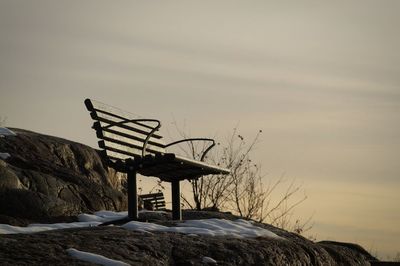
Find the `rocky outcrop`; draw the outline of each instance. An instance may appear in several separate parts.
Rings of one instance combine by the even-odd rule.
[[[126,210],[126,197],[121,191],[122,175],[107,167],[97,151],[85,145],[55,137],[20,129],[11,129],[17,134],[16,136],[0,138],[0,151],[12,155],[8,158],[0,161],[0,222],[16,223],[21,222],[54,220],[58,217],[74,216],[82,212],[90,212],[98,210]]]
[[[268,225],[255,223],[259,226],[264,227],[282,238],[259,237],[255,238],[238,238],[226,236],[217,236],[191,235],[168,232],[154,232],[132,231],[115,226],[92,227],[88,228],[59,230],[25,235],[3,235],[0,239],[0,261],[6,265],[92,265],[68,256],[67,249],[72,248],[82,251],[98,254],[114,260],[122,261],[131,265],[207,265],[204,261],[204,257],[209,257],[216,261],[218,265],[344,265],[369,265],[375,258],[358,245],[334,242],[327,242],[315,243],[300,236]],[[184,219],[213,218],[234,219],[239,218],[232,215],[215,212],[193,212],[184,212]],[[175,223],[163,215],[157,222],[157,218],[154,214],[150,217],[141,216],[143,220],[151,219],[160,224],[170,226]]]
[[[214,237],[201,235],[190,235],[168,232],[148,232],[130,231],[118,226],[108,226],[58,230],[32,234],[0,235],[0,261],[2,265],[94,265],[76,259],[68,255],[67,249],[72,248],[101,255],[133,265],[205,265],[207,261],[216,261],[218,265],[368,265],[376,259],[358,245],[328,241],[316,243],[302,237],[267,224],[254,223],[258,226],[266,228],[282,238],[259,237],[255,238]],[[118,211],[126,209],[126,197],[122,190],[123,176],[106,167],[105,163],[97,151],[87,146],[63,139],[19,129],[12,129],[18,136],[0,138],[0,152],[7,153],[11,156],[0,160],[0,223],[23,225],[32,222],[67,222],[76,220],[75,215],[84,212],[93,212],[99,210],[113,210]],[[213,218],[226,219],[234,219],[241,218],[231,214],[214,211],[184,211],[183,216],[184,220]],[[149,221],[170,227],[176,223],[171,220],[171,213],[143,212],[140,216],[141,221]],[[213,260],[203,260],[206,256]]]

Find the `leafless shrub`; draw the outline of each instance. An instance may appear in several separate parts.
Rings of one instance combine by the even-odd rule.
[[[223,144],[218,143],[217,147],[211,155],[206,160],[214,164],[231,169],[230,175],[211,175],[202,177],[196,180],[191,180],[191,187],[192,191],[191,195],[182,195],[182,199],[186,207],[199,210],[206,208],[230,211],[243,217],[261,222],[267,222],[273,225],[301,234],[312,228],[311,217],[305,221],[293,218],[293,210],[308,198],[305,194],[299,196],[302,191],[302,186],[296,184],[294,180],[289,183],[283,176],[272,182],[266,183],[262,182],[265,178],[261,170],[261,164],[253,162],[251,158],[252,153],[258,144],[262,131],[260,130],[250,142],[246,142],[245,138],[239,134],[237,128],[234,128],[231,135],[225,139]],[[186,147],[180,147],[187,157],[188,156],[198,160],[206,147],[194,142],[188,142]],[[188,134],[184,130],[180,130],[175,122],[176,131],[184,138],[188,138]],[[284,187],[283,193],[277,194],[277,191],[281,191]]]

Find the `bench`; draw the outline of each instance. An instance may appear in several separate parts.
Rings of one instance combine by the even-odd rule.
[[[93,127],[99,140],[98,144],[101,149],[102,154],[107,161],[108,165],[116,170],[127,174],[128,192],[128,219],[134,220],[138,220],[138,201],[136,176],[138,173],[144,176],[150,176],[157,177],[163,181],[171,183],[172,197],[172,216],[174,220],[181,220],[180,187],[180,181],[197,179],[202,176],[213,174],[229,174],[230,170],[203,162],[208,152],[215,146],[214,140],[206,138],[193,138],[180,140],[167,144],[163,141],[163,137],[159,132],[161,125],[160,121],[155,119],[143,119],[122,110],[94,100],[86,99],[84,102],[86,107],[94,121]],[[167,152],[167,148],[183,142],[192,142],[194,141],[204,141],[210,143],[201,156],[200,160],[196,160],[180,156],[174,153]]]
[[[138,195],[140,196],[138,197],[142,200],[143,204],[143,209],[148,209],[149,206],[151,206],[151,209],[159,211],[161,211],[165,210],[165,201],[163,193],[159,192],[160,193],[154,193]]]

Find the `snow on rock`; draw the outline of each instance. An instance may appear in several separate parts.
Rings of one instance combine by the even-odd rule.
[[[127,216],[127,212],[98,211],[93,214],[82,214],[78,215],[79,222],[67,223],[43,224],[31,224],[26,227],[13,226],[6,224],[0,224],[0,234],[17,234],[21,233],[26,234],[39,232],[52,230],[74,228],[87,227],[91,227],[96,226],[104,222],[118,219],[123,218]]]
[[[0,151],[0,159],[5,160],[9,158],[10,157],[12,156],[8,153],[1,153]]]
[[[104,211],[100,211],[93,213],[95,214],[79,214],[77,219],[81,222],[89,222],[93,221],[98,222],[106,222],[125,218],[128,216],[128,212],[122,212],[106,211],[102,210]],[[155,213],[167,213],[164,211],[158,211],[140,210],[139,213],[146,213],[150,212]]]
[[[272,232],[266,229],[253,225],[253,222],[241,219],[233,221],[229,220],[212,218],[214,219],[194,220],[189,220],[179,224],[179,226],[191,228],[201,228],[206,229],[212,231],[216,235],[222,235],[220,236],[229,235],[243,237],[265,237],[280,238],[279,236]],[[193,233],[197,232],[190,232]]]
[[[282,238],[274,233],[266,229],[254,225],[249,221],[239,219],[235,221],[212,218],[214,219],[193,220],[189,220],[178,224],[174,227],[169,227],[156,224],[133,221],[129,222],[121,226],[124,228],[130,230],[160,231],[163,232],[174,232],[192,235],[221,236],[244,237],[261,237]]]
[[[0,234],[21,234],[19,233],[26,234],[40,232],[45,231],[61,229],[74,228],[89,227],[96,226],[101,223],[99,222],[77,222],[73,223],[66,223],[44,224],[31,224],[26,227],[13,226],[6,224],[0,224]]]
[[[17,134],[11,130],[5,127],[0,127],[0,137],[9,136],[16,136]]]
[[[99,211],[92,214],[79,214],[77,219],[81,222],[106,222],[121,219],[127,217],[128,213],[129,212],[122,212],[104,211]]]
[[[11,130],[7,128],[3,127],[0,127],[0,137],[11,136],[16,136],[17,134]],[[0,152],[0,159],[4,160],[8,159],[11,155],[8,153],[4,153]]]
[[[144,231],[143,230],[148,232],[151,231],[168,231],[168,229],[169,227],[157,224],[144,222],[135,221],[131,221],[121,226],[124,228],[129,230],[142,231]]]
[[[206,257],[205,255],[202,259],[202,263],[205,264],[217,264],[217,261],[210,257]]]
[[[126,263],[121,261],[110,259],[101,255],[96,254],[87,252],[80,251],[73,248],[70,248],[66,250],[69,255],[77,259],[92,263],[93,263],[106,266],[128,266],[130,265]]]
[[[159,232],[171,232],[187,234],[191,236],[201,235],[208,236],[226,236],[242,238],[243,237],[266,237],[283,239],[283,238],[264,228],[254,225],[252,221],[240,219],[234,221],[222,219],[212,218],[213,219],[190,220],[184,221],[174,226],[170,227],[148,222],[131,221],[121,226],[124,228],[130,230],[139,231],[144,233]],[[115,220],[127,217],[127,212],[100,211],[93,214],[81,214],[78,216],[79,222],[71,223],[43,224],[32,224],[27,227],[22,227],[0,224],[0,234],[30,233],[60,229],[84,227],[96,226],[104,222]]]

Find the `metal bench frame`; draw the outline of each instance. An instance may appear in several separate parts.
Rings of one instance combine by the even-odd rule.
[[[106,158],[108,165],[116,170],[127,174],[128,192],[128,219],[133,220],[138,220],[137,173],[147,176],[154,176],[171,183],[172,197],[172,218],[177,221],[182,219],[180,200],[180,181],[185,179],[189,180],[196,179],[202,176],[212,174],[229,174],[229,170],[221,167],[208,164],[204,162],[207,154],[215,145],[215,140],[207,138],[192,138],[179,140],[168,144],[162,144],[162,137],[158,132],[161,126],[161,121],[153,119],[132,118],[123,114],[117,114],[106,109],[109,107],[115,108],[99,102],[86,99],[85,104],[94,122],[93,127],[96,131],[96,135],[100,139],[99,146]],[[168,153],[165,148],[181,143],[195,141],[206,141],[211,143],[204,151],[199,161],[179,156],[173,153]],[[111,137],[113,133],[126,138],[134,139],[135,143],[140,143],[141,147],[131,144],[132,140],[124,141],[120,139]],[[146,137],[141,139],[122,131],[117,130],[122,128],[125,130],[139,133]],[[132,150],[140,150],[140,152],[132,152]],[[111,116],[114,119],[106,119]],[[151,127],[149,123],[155,124]]]

